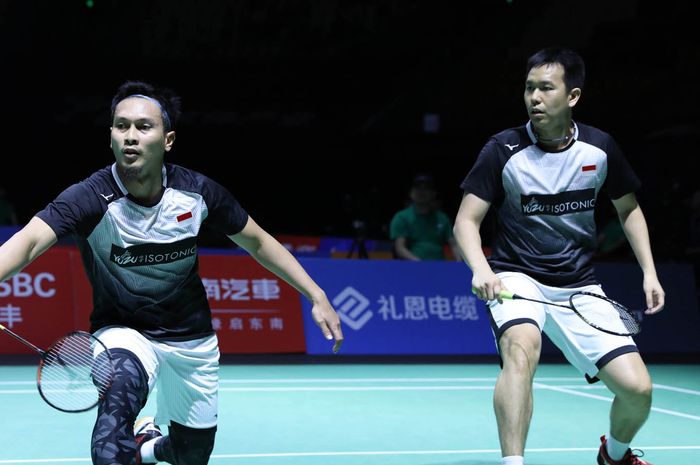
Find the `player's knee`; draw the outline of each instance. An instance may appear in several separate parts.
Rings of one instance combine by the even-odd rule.
[[[627,387],[626,392],[627,397],[642,405],[651,404],[653,387],[650,379],[646,378],[638,381]]]
[[[633,404],[639,408],[651,406],[653,388],[651,380],[647,376],[639,377],[628,377],[613,390],[618,398],[628,404]]]
[[[520,325],[520,327],[513,327],[508,329],[501,337],[499,341],[500,354],[503,360],[504,366],[514,367],[514,368],[533,371],[538,362],[541,349],[541,336],[538,329],[531,325]]]
[[[114,371],[113,379],[104,400],[127,401],[129,410],[134,410],[134,414],[137,414],[146,402],[148,394],[148,378],[144,368],[141,362],[136,355],[129,351],[124,349],[116,349],[110,351],[112,355]]]
[[[172,422],[169,428],[169,439],[176,465],[206,465],[213,450],[217,427],[202,429],[192,428]]]

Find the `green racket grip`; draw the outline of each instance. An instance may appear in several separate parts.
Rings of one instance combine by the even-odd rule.
[[[503,290],[501,290],[499,294],[500,299],[505,299],[512,300],[518,297],[513,293],[509,291]],[[472,293],[476,294],[476,288],[472,287],[471,289]]]

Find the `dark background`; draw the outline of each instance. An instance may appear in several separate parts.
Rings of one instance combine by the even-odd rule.
[[[700,151],[700,118],[697,113],[699,62],[697,19],[687,2],[521,0],[419,1],[264,0],[188,2],[173,0],[95,0],[91,8],[84,0],[0,1],[1,157],[0,180],[23,223],[66,187],[112,162],[109,144],[109,102],[118,85],[126,79],[142,79],[173,88],[182,95],[184,111],[171,161],[201,171],[227,186],[263,227],[274,233],[350,236],[354,219],[366,221],[371,237],[384,238],[391,215],[403,206],[411,179],[418,172],[431,172],[438,181],[444,210],[453,218],[461,198],[460,184],[489,135],[527,121],[522,96],[526,57],[547,45],[567,45],[579,51],[587,62],[588,81],[574,119],[609,131],[618,141],[645,185],[638,195],[649,221],[655,253],[659,259],[684,260],[690,240],[690,198],[700,186],[695,177]],[[424,114],[440,115],[439,132],[424,132]]]

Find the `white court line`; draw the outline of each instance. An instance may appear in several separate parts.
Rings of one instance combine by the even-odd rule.
[[[681,388],[668,385],[653,383],[653,387],[657,389],[665,390],[682,393],[700,396],[700,391],[685,388]]]
[[[335,383],[358,382],[385,382],[408,383],[435,382],[494,382],[498,379],[493,377],[417,377],[415,378],[268,378],[260,378],[220,379],[220,384],[245,384],[268,383],[272,384],[283,383],[295,384],[298,383]],[[536,378],[535,381],[549,382],[562,381],[579,381],[583,379],[579,377],[546,377],[542,378]],[[0,381],[0,386],[9,385],[31,385],[36,384],[36,381],[30,381],[19,380],[15,381]]]
[[[554,386],[544,385],[539,383],[533,383],[533,387],[537,384],[538,388],[576,395],[578,396],[591,398],[608,402],[612,402],[614,398],[610,397],[602,396],[577,391],[570,389]],[[684,418],[700,421],[700,416],[691,415],[681,412],[655,407],[651,407],[651,411],[662,413]]]
[[[495,377],[414,377],[384,378],[378,377],[376,378],[275,378],[223,379],[219,381],[223,383],[237,384],[270,383],[335,383],[358,382],[385,382],[408,383],[435,382],[494,382],[498,379]],[[545,382],[562,381],[581,381],[583,377],[552,377],[550,378],[537,378],[536,380]]]
[[[331,387],[325,386],[268,387],[224,387],[219,389],[220,392],[313,392],[317,391],[336,392],[392,391],[452,391],[493,390],[493,386],[487,386],[335,386]]]
[[[376,391],[469,391],[480,390],[493,391],[494,385],[460,386],[455,386],[451,385],[443,386],[431,386],[426,386],[322,386],[304,386],[274,387],[220,387],[219,392],[312,392],[319,391],[332,392],[336,391],[353,392]],[[604,386],[583,386],[584,389],[608,389]],[[566,385],[565,388],[583,388],[579,385]],[[540,387],[535,389],[549,389]]]
[[[500,454],[500,449],[464,449],[462,450],[406,450],[384,451],[339,451],[317,452],[293,452],[269,453],[223,454],[213,454],[210,459],[262,458],[326,457],[351,456],[390,456],[413,455],[457,455],[480,454]],[[0,464],[62,463],[91,462],[89,458],[57,458],[55,459],[16,459],[0,460]],[[580,447],[576,448],[527,448],[526,453],[589,452],[596,452],[598,447]],[[695,446],[640,446],[634,447],[644,450],[655,450],[659,451],[668,450],[700,450],[700,445]]]
[[[371,386],[361,385],[359,386],[271,386],[263,387],[259,386],[255,387],[220,387],[218,392],[361,392],[386,391],[493,391],[494,385],[474,385],[468,386],[448,385],[442,386],[438,385],[416,386]],[[605,390],[606,386],[561,385],[557,387],[576,389],[595,390]],[[7,394],[35,394],[37,389],[17,389],[13,390],[0,390],[0,395]],[[550,389],[536,386],[533,387],[536,389]],[[156,387],[153,392],[158,392]]]

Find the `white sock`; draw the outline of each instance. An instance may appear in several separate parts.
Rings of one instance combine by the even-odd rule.
[[[505,457],[502,457],[502,465],[524,465],[524,457],[522,456],[509,456]]]
[[[154,449],[155,443],[162,437],[158,437],[145,442],[142,445],[140,450],[141,456],[141,460],[143,464],[154,464],[159,462],[155,457],[155,453]]]
[[[609,456],[612,460],[618,461],[623,458],[623,457],[629,448],[629,443],[622,443],[617,440],[609,433],[606,436],[606,449]]]

